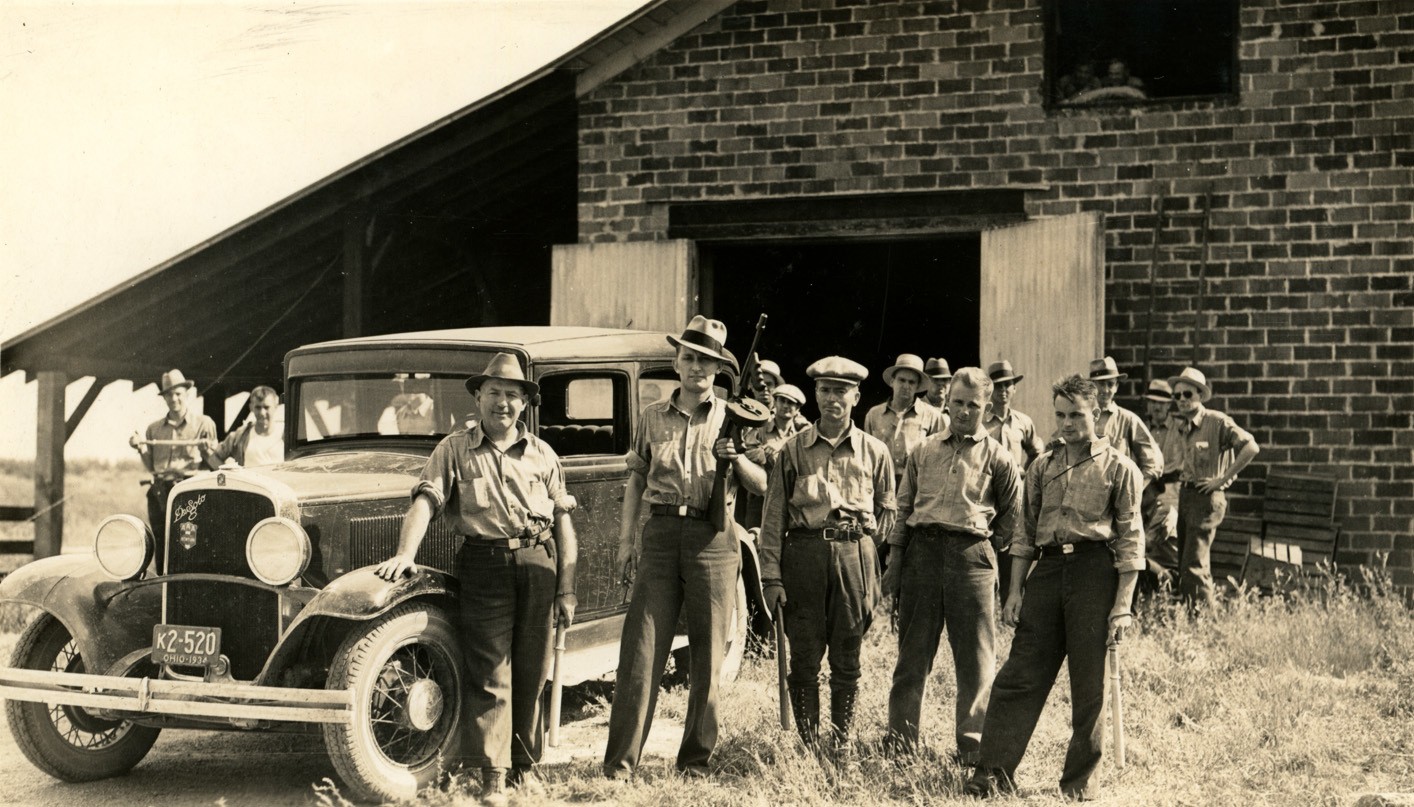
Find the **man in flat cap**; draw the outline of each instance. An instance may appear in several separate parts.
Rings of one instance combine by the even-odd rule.
[[[1204,374],[1195,367],[1188,367],[1169,379],[1177,409],[1174,415],[1176,436],[1174,442],[1181,457],[1178,525],[1180,548],[1179,571],[1179,591],[1186,601],[1212,606],[1215,600],[1210,565],[1211,544],[1227,510],[1225,491],[1237,476],[1259,453],[1260,447],[1252,435],[1240,427],[1227,414],[1206,408],[1204,404],[1211,398],[1211,390]]]
[[[983,728],[978,768],[965,787],[969,795],[986,796],[1015,790],[1015,776],[1063,660],[1068,666],[1072,733],[1059,782],[1063,797],[1085,801],[1099,796],[1094,776],[1101,761],[1107,644],[1119,642],[1132,621],[1130,606],[1139,571],[1144,568],[1144,538],[1139,511],[1141,476],[1135,464],[1095,431],[1099,410],[1096,385],[1088,379],[1074,374],[1052,385],[1055,418],[1063,443],[1040,456],[1026,472],[1023,533],[1011,549],[1013,568],[1002,621],[1017,626],[1009,657],[994,680]]]
[[[956,678],[955,730],[957,759],[964,765],[976,765],[989,690],[994,672],[998,557],[992,544],[1011,545],[1021,527],[1022,475],[1008,451],[988,435],[981,422],[991,407],[992,381],[979,367],[960,368],[947,393],[950,427],[922,444],[909,458],[898,494],[898,514],[890,542],[893,546],[882,585],[884,596],[897,599],[899,648],[889,699],[889,737],[907,752],[918,745],[923,696],[944,627],[947,631]]]
[[[878,563],[874,545],[891,533],[895,511],[893,463],[886,445],[853,425],[850,418],[868,369],[844,357],[830,356],[811,364],[806,373],[813,379],[820,419],[784,443],[771,472],[759,546],[766,606],[774,614],[784,604],[785,629],[791,644],[789,686],[797,728],[807,745],[818,744],[820,663],[828,652],[830,672],[832,739],[836,747],[847,748],[860,674],[859,652],[878,597]]]
[[[925,365],[925,373],[929,381],[928,387],[925,398],[928,403],[943,413],[945,420],[947,416],[945,398],[950,380],[953,376],[946,358],[929,358]]]
[[[617,564],[628,575],[637,570],[623,632],[603,770],[611,780],[630,776],[637,766],[651,725],[659,685],[680,613],[684,614],[690,647],[690,690],[676,769],[688,776],[706,776],[718,733],[718,682],[731,628],[740,560],[737,523],[731,521],[720,531],[714,528],[709,509],[718,458],[729,461],[726,510],[732,512],[738,483],[758,494],[765,492],[765,470],[737,451],[729,438],[717,438],[727,414],[725,401],[714,394],[713,379],[737,365],[725,346],[728,331],[722,322],[697,315],[679,337],[666,337],[677,350],[674,362],[680,385],[668,398],[645,407],[628,463],[630,473],[623,502]],[[641,503],[646,498],[651,513],[639,541],[635,541]]]
[[[567,493],[560,460],[552,448],[529,431],[520,418],[540,390],[510,353],[497,353],[482,372],[465,382],[476,403],[478,424],[444,437],[427,461],[403,521],[396,553],[374,571],[388,582],[415,573],[417,552],[435,516],[463,539],[454,564],[460,585],[460,625],[465,673],[462,758],[466,766],[481,769],[484,803],[504,806],[507,770],[515,784],[526,778],[541,758],[543,730],[542,693],[550,671],[555,618],[567,627],[574,618],[577,542],[570,514],[574,501]]]
[[[148,517],[158,549],[156,556],[157,571],[163,571],[167,505],[173,485],[204,469],[210,447],[217,439],[216,424],[209,416],[189,410],[190,396],[195,384],[176,368],[160,376],[159,393],[169,410],[165,416],[148,425],[142,438],[135,432],[130,436],[129,445],[139,452],[145,467],[153,478],[147,493]]]
[[[810,423],[799,413],[806,400],[804,394],[796,385],[780,383],[773,388],[771,405],[772,419],[762,426],[744,429],[742,435],[743,448],[747,458],[769,472],[783,443]],[[748,529],[758,528],[761,524],[764,501],[763,497],[749,492],[739,498],[737,511],[739,522]]]
[[[1010,406],[1017,386],[1025,376],[1015,372],[1010,360],[1000,360],[990,364],[986,370],[993,383],[991,412],[985,416],[984,425],[989,435],[1005,447],[1023,474],[1044,449],[1044,442],[1037,433],[1036,427],[1031,417]],[[1001,563],[998,569],[1000,593],[1004,597],[1009,588],[1011,564]],[[1005,555],[1009,546],[1000,546],[997,553]]]

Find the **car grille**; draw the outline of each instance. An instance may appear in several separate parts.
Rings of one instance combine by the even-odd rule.
[[[393,515],[358,517],[350,519],[350,556],[351,568],[358,568],[383,562],[396,551],[399,534],[404,515]],[[454,572],[455,556],[464,539],[449,529],[439,517],[431,523],[414,559],[417,564],[428,566],[450,573]]]
[[[256,580],[245,559],[246,540],[255,523],[275,515],[275,507],[271,499],[261,494],[242,491],[201,489],[183,492],[172,497],[171,513],[195,512],[191,517],[178,519],[168,528],[167,575],[190,573],[214,574]],[[280,629],[280,595],[265,589],[223,582],[179,581],[166,583],[164,623],[222,628],[222,652],[230,658],[232,675],[239,680],[254,680],[278,640]],[[181,523],[196,524],[195,543],[188,549],[181,542]]]

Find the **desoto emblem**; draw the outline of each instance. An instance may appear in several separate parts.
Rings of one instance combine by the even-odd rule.
[[[184,522],[179,525],[179,542],[184,549],[189,550],[193,548],[197,542],[197,525],[193,522]]]

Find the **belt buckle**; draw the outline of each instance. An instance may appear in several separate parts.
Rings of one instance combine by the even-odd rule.
[[[825,527],[821,529],[821,538],[825,541],[830,542],[838,540],[837,535],[839,532],[838,528],[830,527]]]
[[[1073,554],[1075,551],[1075,544],[1071,543],[1062,543],[1060,546],[1060,552],[1065,555]]]
[[[679,517],[689,517],[689,507],[686,505],[679,505],[674,508],[674,513]]]

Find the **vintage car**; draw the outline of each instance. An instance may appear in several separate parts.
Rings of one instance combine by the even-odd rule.
[[[0,688],[13,734],[30,762],[59,779],[82,782],[122,774],[142,760],[163,728],[321,731],[332,762],[352,795],[382,801],[409,797],[456,758],[462,686],[455,625],[457,582],[449,573],[460,538],[435,521],[419,551],[420,573],[392,584],[375,577],[373,567],[393,552],[409,496],[427,456],[444,435],[464,427],[475,406],[463,383],[500,350],[516,354],[540,387],[539,405],[526,408],[527,425],[558,451],[577,507],[572,516],[579,537],[578,616],[568,633],[562,680],[570,684],[614,670],[628,590],[615,558],[628,450],[641,409],[674,390],[673,350],[662,333],[570,327],[504,327],[389,335],[320,343],[296,349],[286,356],[285,463],[201,474],[174,487],[167,514],[166,546],[156,546],[147,525],[133,516],[115,515],[97,527],[92,554],[69,554],[29,563],[2,581],[0,599],[43,609],[18,642],[10,668],[0,670]],[[741,530],[743,569],[729,670],[739,662],[749,610],[762,605],[751,534]]]

